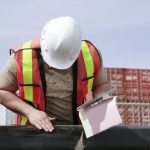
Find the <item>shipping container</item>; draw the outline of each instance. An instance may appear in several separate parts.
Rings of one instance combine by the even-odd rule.
[[[117,95],[118,97],[117,103],[118,105],[119,111],[121,115],[123,120],[123,124],[128,125],[150,125],[150,70],[142,69],[137,69],[117,68],[105,68],[105,69],[107,76],[108,79],[112,87],[116,87],[116,91],[111,95]]]

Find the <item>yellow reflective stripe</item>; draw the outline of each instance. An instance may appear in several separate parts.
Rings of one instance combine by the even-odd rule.
[[[22,59],[23,65],[22,63],[23,67],[22,65],[23,69],[23,76],[24,84],[32,84],[32,52],[31,45],[31,41],[29,41],[23,44],[23,49],[30,48],[27,50],[23,50],[23,59],[22,57],[23,61]],[[30,101],[33,102],[33,87],[31,86],[24,86],[24,97],[25,99]]]
[[[94,65],[93,60],[91,55],[90,50],[88,47],[88,46],[85,41],[82,41],[82,52],[85,65],[86,69],[87,77],[88,78],[92,77],[94,74]],[[89,79],[88,80],[88,85],[87,90],[88,92],[91,91],[93,84],[93,78]]]
[[[22,115],[21,124],[22,125],[26,125],[28,118],[23,116]]]

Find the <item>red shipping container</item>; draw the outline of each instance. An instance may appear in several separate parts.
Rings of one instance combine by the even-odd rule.
[[[117,68],[105,68],[105,69],[107,76],[108,79],[112,87],[116,87],[116,91],[111,95],[117,95],[118,97],[118,103],[123,103],[118,105],[119,111],[121,115],[123,120],[123,124],[129,125],[127,124],[144,125],[150,125],[150,70],[142,69],[137,69]]]

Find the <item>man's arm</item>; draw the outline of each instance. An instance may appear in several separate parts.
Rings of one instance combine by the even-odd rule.
[[[93,93],[93,98],[99,97],[98,96],[99,94],[106,91],[110,89],[110,83],[108,81],[107,76],[105,70],[103,66],[103,61],[101,53],[99,49],[98,50],[100,56],[101,64],[101,68],[99,73],[98,78],[94,86]]]
[[[50,119],[54,120],[52,119],[54,118],[49,118],[45,112],[40,111],[36,109],[24,102],[18,97],[13,93],[12,93],[9,91],[4,90],[0,90],[0,104],[4,105],[4,106],[13,111],[27,117],[28,118],[29,118],[30,123],[39,129],[43,129],[47,132],[52,132],[53,128],[54,129],[52,124],[50,120]]]
[[[50,120],[53,120],[53,118],[49,118],[46,113],[38,110],[34,108],[20,99],[15,93],[17,89],[17,83],[14,69],[12,63],[13,65],[14,61],[11,57],[3,71],[0,75],[0,104],[4,105],[5,106],[9,109],[15,112],[27,117],[32,125],[33,125],[39,129],[43,129],[47,132],[51,132],[54,128]]]
[[[99,97],[98,96],[99,94],[106,91],[110,89],[110,84],[107,82],[103,82],[103,83],[95,87],[93,91],[93,98]]]
[[[98,95],[109,90],[110,88],[110,83],[107,81],[106,74],[105,77],[101,82],[102,83],[100,83],[94,87],[93,92],[93,98],[94,98],[98,97]]]

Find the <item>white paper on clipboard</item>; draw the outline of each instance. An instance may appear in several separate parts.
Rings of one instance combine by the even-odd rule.
[[[79,116],[81,121],[87,138],[88,138],[96,134],[106,130],[114,126],[122,123],[122,120],[117,107],[116,100],[117,97],[115,95],[114,97],[110,97],[100,102],[97,102],[95,105],[93,104],[89,106],[82,108],[78,110],[79,112]]]

